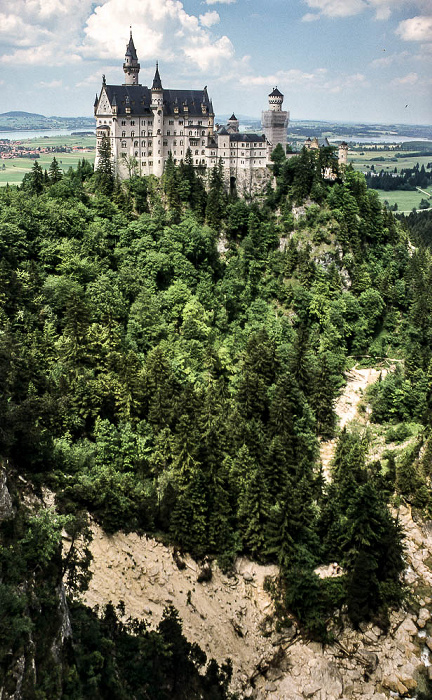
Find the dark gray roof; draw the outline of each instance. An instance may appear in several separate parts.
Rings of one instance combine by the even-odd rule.
[[[105,88],[109,102],[112,106],[114,98],[117,105],[119,116],[126,114],[126,103],[130,108],[130,114],[134,116],[147,115],[151,113],[151,91],[147,86],[137,85],[106,85]],[[185,105],[188,107],[187,115],[190,117],[202,117],[203,113],[201,105],[204,104],[207,109],[206,114],[212,114],[211,104],[206,90],[169,90],[163,89],[163,96],[164,114],[169,115],[174,115],[174,107],[178,107],[178,115],[186,116]]]
[[[218,135],[229,135],[229,133],[225,127],[223,125],[217,132]]]
[[[156,68],[154,77],[153,82],[152,89],[162,90],[162,84],[158,68],[158,63],[156,63]]]
[[[239,141],[246,142],[250,142],[265,141],[265,136],[261,135],[246,133],[235,133],[230,135],[230,141],[241,142]]]
[[[132,36],[132,32],[130,32],[130,37],[129,42],[126,48],[126,56],[130,56],[133,60],[138,60],[138,59],[137,55]]]
[[[277,87],[275,87],[271,93],[270,92],[269,97],[283,97],[283,94],[279,91]]]
[[[238,121],[234,113],[233,113],[228,121]]]

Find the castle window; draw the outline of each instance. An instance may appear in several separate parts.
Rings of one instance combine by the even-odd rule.
[[[150,156],[152,156],[152,151],[149,151],[148,154]]]
[[[177,134],[177,133],[174,129],[174,136],[178,135]]]
[[[179,120],[179,125],[182,125],[183,124],[183,120]]]
[[[135,121],[133,119],[131,122],[131,126],[134,126],[135,125]]]
[[[168,144],[167,141],[164,141],[163,144],[165,146],[169,145]]]
[[[189,131],[189,136],[192,136],[192,131]]]
[[[199,151],[197,150],[195,150],[195,155],[198,155],[199,153]]]
[[[160,135],[161,134],[161,130],[159,128],[157,131],[157,135]]]
[[[146,135],[145,130],[142,130],[141,132],[141,136],[145,136]]]
[[[177,145],[177,141],[175,140],[174,139],[173,145],[176,146]]]
[[[180,145],[182,146],[184,142],[182,141],[184,140],[180,140]]]
[[[203,155],[205,155],[205,150],[202,150],[201,153]]]
[[[167,136],[170,136],[170,130],[167,131]]]
[[[198,165],[198,159],[196,159],[195,163]]]
[[[135,135],[135,133],[133,130],[131,133],[131,134],[132,139]]]
[[[142,145],[141,143],[142,147],[145,147],[146,144],[145,141],[142,141]]]
[[[193,125],[193,121],[191,120],[189,120],[188,123],[189,126]]]
[[[173,125],[174,123],[174,121],[173,120],[169,120],[169,125]]]
[[[181,137],[182,136],[184,132],[181,130],[180,133]]]
[[[126,137],[126,132],[124,131],[122,131],[122,137]]]
[[[198,121],[198,125],[202,125],[202,121]]]
[[[126,125],[126,121],[123,120],[121,123],[122,126],[125,126]]]
[[[126,142],[122,142],[121,146],[122,148],[126,148],[127,145]]]
[[[152,166],[153,165],[153,161],[149,161],[149,166]],[[150,153],[149,155],[151,155]]]
[[[137,147],[138,145],[138,141],[135,141],[134,143],[134,147]]]
[[[205,132],[204,129],[201,133],[202,136],[205,136]]]
[[[202,145],[205,145],[205,140],[202,140]]]
[[[121,157],[125,158],[126,156],[126,152],[123,152],[119,155],[121,155]]]

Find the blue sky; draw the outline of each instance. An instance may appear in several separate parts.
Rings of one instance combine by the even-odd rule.
[[[292,119],[303,119],[432,124],[432,0],[182,0],[28,0],[0,0],[0,111],[22,110],[51,115],[91,115],[95,92],[99,91],[103,72],[109,83],[123,83],[122,62],[131,24],[141,66],[140,83],[151,84],[155,61],[158,60],[163,84],[167,88],[207,86],[217,113],[237,112],[258,117],[266,107],[268,94],[275,85],[285,94],[284,108],[290,110]]]

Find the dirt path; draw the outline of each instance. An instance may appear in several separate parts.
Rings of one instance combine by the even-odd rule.
[[[359,404],[367,387],[378,380],[380,375],[384,377],[389,369],[378,369],[374,368],[358,369],[355,365],[347,374],[347,382],[342,394],[339,398],[336,405],[335,410],[339,420],[338,422],[341,429],[355,419],[364,421],[367,424],[367,414],[363,416],[359,415],[358,410]],[[324,476],[327,481],[330,479],[330,465],[333,458],[336,444],[336,439],[321,442],[320,449],[320,455],[323,468]]]

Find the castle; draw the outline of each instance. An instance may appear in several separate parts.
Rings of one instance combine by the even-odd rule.
[[[174,90],[163,88],[157,62],[151,89],[139,83],[140,66],[131,31],[123,66],[126,81],[121,85],[107,85],[104,76],[100,93],[96,98],[94,106],[97,143],[95,167],[97,167],[100,147],[104,136],[109,138],[115,172],[122,180],[134,174],[162,176],[166,161],[170,155],[176,165],[184,159],[189,148],[194,166],[209,171],[221,161],[227,185],[249,193],[261,188],[270,177],[269,165],[272,151],[279,143],[286,151],[287,131],[290,113],[282,109],[284,95],[275,87],[268,97],[269,108],[262,112],[262,134],[239,133],[239,122],[233,113],[225,126],[215,125],[215,117],[212,103],[207,91],[207,86],[200,90]]]

